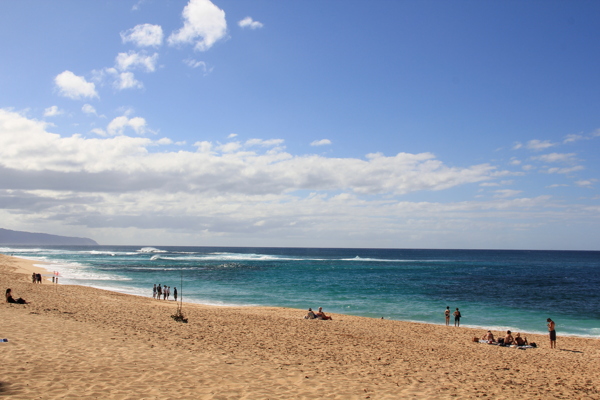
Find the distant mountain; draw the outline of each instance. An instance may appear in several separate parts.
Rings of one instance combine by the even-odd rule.
[[[87,238],[83,238],[62,236],[40,233],[34,233],[9,230],[0,228],[0,245],[98,245],[97,241]]]

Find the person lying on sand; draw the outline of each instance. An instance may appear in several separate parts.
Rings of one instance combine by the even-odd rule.
[[[316,312],[317,318],[324,320],[330,320],[333,318],[330,316],[326,316],[324,312],[322,311],[322,307],[319,307],[319,309],[317,313]]]
[[[507,330],[506,336],[504,338],[504,345],[510,345],[515,344],[515,342],[510,330]]]
[[[8,303],[23,304],[27,304],[27,303],[24,299],[20,298],[19,297],[16,301],[12,296],[12,291],[9,287],[7,290],[6,288],[6,293],[5,295],[7,304]]]
[[[527,345],[528,345],[528,343],[527,338],[521,338],[520,333],[516,333],[516,334],[514,338],[515,343],[520,346]]]
[[[481,340],[487,340],[489,344],[490,343],[494,343],[496,342],[493,334],[489,329],[486,334],[485,333]]]
[[[316,319],[317,317],[314,312],[313,312],[311,308],[308,309],[308,314],[303,318],[308,319]]]

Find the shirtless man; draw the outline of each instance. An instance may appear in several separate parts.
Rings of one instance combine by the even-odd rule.
[[[495,342],[495,340],[494,336],[492,332],[488,330],[486,334],[484,334],[483,338],[482,336],[482,340],[487,340],[490,344]]]
[[[547,325],[549,333],[550,341],[551,348],[556,348],[556,339],[555,322],[548,318],[547,320],[548,324]]]
[[[456,307],[456,311],[453,313],[454,317],[454,325],[455,327],[460,326],[460,322],[461,314],[458,307],[457,309]]]
[[[527,338],[523,339],[522,337],[521,339],[520,333],[516,333],[515,337],[514,338],[516,344],[520,346],[527,345],[528,343]]]
[[[505,335],[504,341],[504,345],[511,345],[515,342],[510,330],[507,330],[506,337]]]

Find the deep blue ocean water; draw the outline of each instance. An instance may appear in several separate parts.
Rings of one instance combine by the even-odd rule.
[[[461,325],[491,329],[545,333],[546,317],[556,321],[558,334],[600,337],[600,252],[582,251],[437,250],[411,249],[337,249],[291,248],[142,247],[114,246],[76,247],[18,247],[0,247],[2,253],[53,263],[45,269],[60,272],[60,283],[84,285],[137,295],[151,297],[153,283],[178,287],[185,301],[215,305],[253,305],[289,307],[302,309],[323,307],[326,312],[390,319],[443,324],[445,306],[459,307],[462,314]]]

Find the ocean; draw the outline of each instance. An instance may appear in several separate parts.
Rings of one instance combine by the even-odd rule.
[[[0,253],[51,263],[44,268],[60,273],[60,284],[73,284],[93,287],[140,296],[152,297],[153,283],[176,287],[185,302],[225,306],[273,306],[303,309],[323,307],[324,312],[437,324],[444,324],[444,311],[448,305],[453,312],[458,307],[462,313],[461,326],[546,334],[546,319],[551,318],[557,323],[557,334],[600,338],[600,252],[592,251],[433,250],[423,249],[350,249],[280,248],[87,246],[83,247],[57,246],[40,247],[0,246]]]

